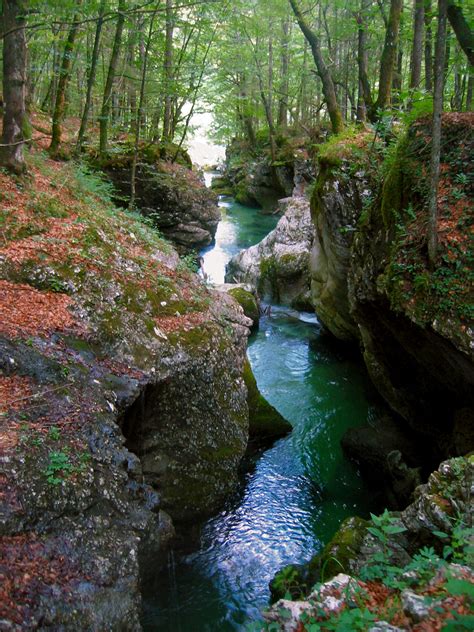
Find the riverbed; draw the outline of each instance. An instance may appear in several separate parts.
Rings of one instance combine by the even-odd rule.
[[[293,432],[260,455],[243,473],[240,487],[219,514],[206,522],[201,528],[199,549],[184,553],[170,551],[167,571],[161,574],[152,585],[145,587],[143,625],[145,630],[165,632],[221,632],[245,629],[250,622],[258,620],[269,599],[268,584],[275,572],[288,563],[303,563],[323,547],[346,516],[357,514],[365,516],[372,508],[370,496],[354,467],[344,459],[339,442],[347,428],[365,423],[377,412],[368,395],[369,384],[361,360],[338,345],[322,330],[314,314],[296,312],[281,306],[272,306],[270,315],[262,319],[259,331],[250,338],[248,355],[261,392],[293,426]],[[278,218],[237,204],[230,198],[223,198],[220,203],[222,215],[214,246],[203,253],[205,270],[212,282],[223,283],[225,265],[234,254],[259,241],[275,226]]]

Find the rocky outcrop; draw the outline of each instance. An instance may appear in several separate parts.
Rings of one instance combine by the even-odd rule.
[[[318,159],[318,174],[311,200],[311,210],[315,231],[311,254],[311,296],[315,311],[322,322],[338,339],[349,341],[359,339],[358,326],[350,313],[347,283],[353,237],[356,230],[358,221],[363,210],[372,197],[372,186],[367,175],[367,166],[359,153],[346,150],[347,139],[342,139],[339,146],[331,146],[331,153],[327,154],[321,149]],[[360,144],[368,143],[368,136],[360,135]],[[334,153],[341,158],[333,158]]]
[[[453,459],[442,464],[425,485],[418,487],[414,502],[400,513],[385,513],[368,523],[354,518],[348,519],[322,553],[311,561],[304,570],[289,566],[278,574],[273,583],[278,589],[294,595],[297,600],[281,599],[263,616],[280,630],[291,632],[301,629],[301,624],[328,624],[333,629],[357,629],[363,621],[367,630],[412,630],[416,624],[423,623],[427,629],[435,629],[454,617],[453,630],[468,626],[472,603],[472,587],[474,575],[469,565],[472,554],[472,522],[474,511],[471,499],[474,476],[474,457]],[[401,603],[401,608],[387,609],[387,602]]]
[[[268,211],[277,210],[280,199],[291,196],[295,190],[300,196],[306,187],[314,179],[314,167],[305,144],[305,139],[281,136],[277,140],[275,161],[271,160],[269,139],[261,139],[255,148],[251,148],[243,141],[234,140],[227,150],[224,174],[224,181],[233,187],[233,194],[237,202],[250,207],[260,207]]]
[[[393,158],[380,195],[361,224],[354,240],[349,278],[349,297],[352,314],[359,327],[365,361],[373,382],[391,407],[423,438],[419,443],[421,450],[443,456],[463,454],[474,448],[474,378],[472,314],[472,286],[469,282],[472,267],[469,238],[465,228],[472,220],[469,201],[473,191],[470,176],[458,178],[459,163],[469,174],[474,168],[469,160],[474,144],[474,115],[466,114],[446,114],[443,120],[442,168],[439,233],[439,258],[435,269],[430,270],[426,254],[426,228],[428,210],[424,175],[428,169],[430,152],[430,121],[424,118],[412,125]]]
[[[255,290],[249,284],[223,283],[225,284],[216,285],[215,288],[220,291],[225,292],[234,298],[241,307],[246,317],[252,321],[252,328],[257,329],[260,321],[260,303]]]
[[[141,150],[136,172],[136,207],[168,239],[183,251],[202,248],[212,243],[220,217],[216,195],[206,188],[200,178],[191,168],[191,164],[182,164],[164,161],[159,148],[147,147]],[[122,152],[111,156],[96,163],[112,182],[118,194],[117,203],[128,202],[130,195],[131,168],[133,157],[133,151],[124,147]]]
[[[314,236],[314,229],[312,224],[308,199],[303,196],[290,198],[282,201],[285,211],[274,230],[258,244],[243,251],[231,259],[226,269],[226,281],[246,283],[257,289],[259,295],[266,299],[291,305],[296,308],[304,309],[309,307],[309,258]]]
[[[247,361],[244,367],[244,381],[247,388],[247,399],[249,410],[249,427],[250,445],[254,448],[256,447],[267,446],[276,439],[284,436],[291,432],[292,428],[291,424],[262,396],[259,390],[249,362]]]
[[[52,169],[34,175],[49,204],[29,204],[29,192],[1,174],[3,189],[15,191],[15,204],[22,208],[21,219],[5,205],[7,241],[0,250],[0,394],[3,504],[0,526],[2,554],[1,626],[13,630],[45,626],[53,629],[140,630],[140,572],[159,568],[165,546],[173,535],[173,521],[195,520],[216,510],[237,482],[237,469],[249,441],[247,391],[243,378],[247,337],[251,323],[231,296],[209,290],[186,266],[171,247],[146,225],[94,198],[94,206],[88,204],[94,185],[83,175],[76,181],[73,163],[62,166],[60,195],[48,182]],[[25,224],[37,233],[23,232]]]

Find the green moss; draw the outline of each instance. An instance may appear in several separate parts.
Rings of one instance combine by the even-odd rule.
[[[260,315],[259,307],[255,298],[251,292],[249,292],[242,288],[238,287],[229,290],[229,294],[237,301],[242,308],[245,315],[253,321],[254,326],[258,326]]]
[[[290,594],[293,599],[303,599],[307,597],[316,583],[328,581],[339,573],[344,572],[350,574],[350,561],[357,557],[369,523],[358,517],[351,517],[346,519],[332,539],[324,548],[322,552],[314,556],[307,564],[286,566],[277,573],[270,584],[272,603]]]
[[[261,394],[259,390],[249,362],[247,359],[244,366],[243,378],[248,392],[247,399],[249,410],[249,431],[251,439],[264,440],[284,436],[290,432],[292,428],[290,423],[284,419],[276,409],[268,403]]]
[[[271,256],[261,260],[260,265],[260,277],[258,287],[259,292],[262,293],[267,282],[270,284],[272,296],[278,303],[279,299],[279,293],[277,267],[275,258]]]
[[[235,192],[235,200],[240,204],[245,206],[259,208],[260,206],[257,201],[253,197],[249,191],[247,183],[245,179],[244,179],[237,183],[234,190]]]

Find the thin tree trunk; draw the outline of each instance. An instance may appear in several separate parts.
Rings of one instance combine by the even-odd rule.
[[[380,113],[388,107],[390,100],[393,76],[394,72],[398,46],[400,22],[403,5],[403,0],[391,0],[390,11],[380,65],[378,97],[370,112],[370,117],[373,121],[377,119]]]
[[[73,22],[68,34],[64,49],[59,78],[53,115],[52,128],[52,137],[49,150],[52,155],[57,154],[61,141],[61,127],[66,108],[66,94],[71,72],[74,46],[79,28],[79,17],[77,13],[73,18]],[[81,0],[77,0],[77,5],[81,6]]]
[[[96,28],[91,60],[87,83],[87,91],[86,96],[76,147],[77,152],[81,151],[88,122],[91,104],[92,92],[95,81],[96,74],[99,55],[99,50],[102,27],[106,4],[106,0],[101,0]]]
[[[444,85],[444,74],[446,43],[447,11],[447,0],[438,0],[438,26],[435,53],[435,76],[433,114],[432,145],[431,151],[428,215],[428,230],[427,239],[429,264],[433,268],[437,259],[438,241],[437,223],[438,217],[438,206],[437,202],[440,166],[440,156]]]
[[[432,47],[432,30],[431,26],[432,20],[432,5],[431,0],[425,0],[425,44],[424,48],[425,64],[425,87],[426,91],[431,92],[433,88],[433,70]]]
[[[113,85],[119,58],[123,29],[125,20],[126,0],[119,0],[117,24],[114,39],[113,47],[108,70],[100,118],[100,128],[99,147],[100,155],[104,156],[107,150],[108,136],[108,125],[111,106]]]
[[[413,89],[420,87],[421,77],[421,68],[423,52],[423,37],[424,15],[424,6],[425,0],[414,0],[414,15],[413,38],[411,61],[410,84],[410,88]]]
[[[449,21],[456,35],[458,41],[462,49],[465,53],[471,66],[474,66],[474,33],[464,15],[461,7],[452,0],[448,0],[447,5],[447,12]]]
[[[172,117],[173,97],[172,93],[173,71],[173,47],[174,25],[174,18],[172,0],[166,0],[166,35],[165,44],[164,67],[164,80],[165,102],[163,124],[163,132],[162,137],[164,142],[172,140]]]
[[[370,84],[368,77],[367,31],[367,16],[370,5],[370,0],[361,0],[361,4],[360,11],[357,16],[358,30],[358,52],[357,56],[358,62],[359,86],[358,109],[358,120],[362,122],[366,120],[367,111],[373,107],[373,103]]]
[[[136,192],[136,174],[138,158],[141,126],[143,115],[143,110],[145,95],[145,86],[149,52],[152,39],[154,22],[157,11],[156,8],[152,15],[147,38],[146,43],[142,52],[142,70],[138,108],[136,114],[134,150],[131,173],[131,189],[129,206],[131,210],[135,207]]]
[[[5,33],[3,40],[3,93],[5,101],[5,108],[3,118],[3,130],[0,151],[0,165],[16,173],[23,173],[26,169],[23,152],[27,121],[25,103],[27,51],[25,31],[25,3],[21,0],[3,0],[2,26]]]
[[[288,104],[289,82],[289,45],[290,23],[288,18],[285,18],[282,22],[282,32],[281,47],[280,62],[281,66],[280,75],[280,96],[278,114],[278,127],[283,129],[287,127],[288,119]]]
[[[344,128],[344,122],[337,101],[334,83],[330,72],[325,62],[321,52],[319,38],[315,31],[310,28],[303,15],[296,1],[297,0],[289,0],[291,6],[300,27],[311,48],[313,56],[322,84],[323,92],[331,122],[332,130],[335,134],[340,133]]]

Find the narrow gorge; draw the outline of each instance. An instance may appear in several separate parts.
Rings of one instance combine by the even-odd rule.
[[[413,1],[241,0],[234,2],[87,0],[80,2],[5,0],[1,4],[3,91],[0,100],[0,631],[115,632],[333,632],[463,632],[474,627],[474,301],[472,263],[474,176],[473,50],[472,9],[460,0]]]

